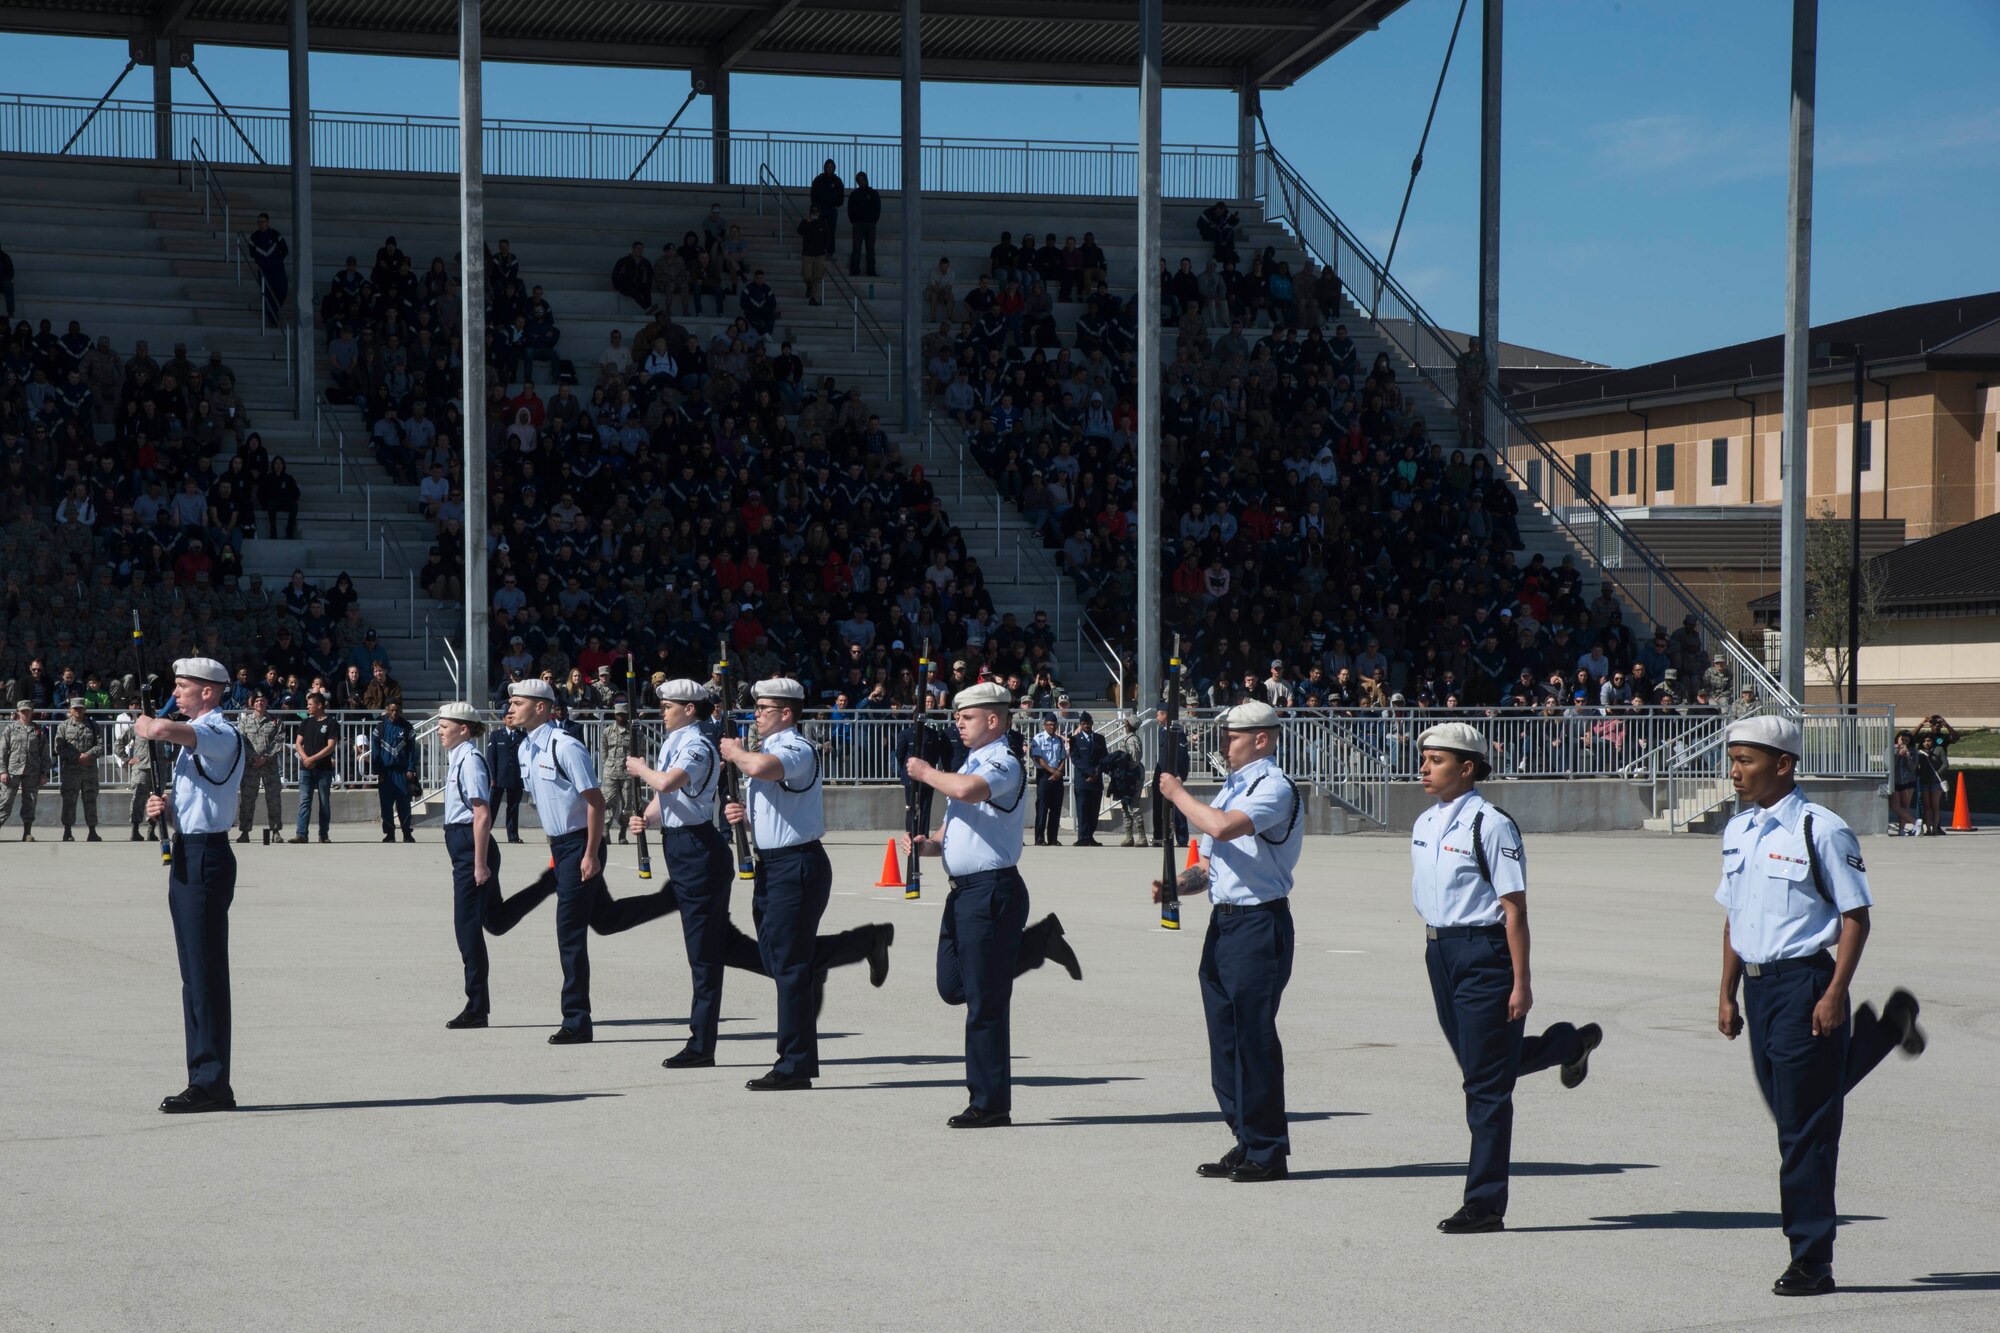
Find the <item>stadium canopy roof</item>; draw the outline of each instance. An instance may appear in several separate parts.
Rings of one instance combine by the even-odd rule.
[[[895,78],[899,73],[900,4],[895,0],[731,0],[696,5],[649,0],[482,0],[486,60],[795,75]],[[922,0],[922,51],[926,81],[1135,85],[1138,65],[1138,4],[1106,0]],[[1166,0],[1164,7],[1164,82],[1174,87],[1283,88],[1398,10],[1405,0]],[[0,30],[121,39],[172,37],[203,44],[284,47],[291,0],[0,0]],[[323,52],[456,57],[457,0],[311,0],[310,46]]]

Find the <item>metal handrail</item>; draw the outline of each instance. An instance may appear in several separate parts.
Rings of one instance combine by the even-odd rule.
[[[895,385],[897,342],[870,310],[834,255],[829,254],[824,265],[825,276],[847,300],[851,316],[851,350],[859,350],[859,340],[864,330],[885,361],[885,402],[897,402]],[[768,166],[760,165],[758,171],[759,209],[766,192],[775,197],[782,220],[794,228],[805,220]],[[786,244],[782,229],[778,244]]]
[[[1618,587],[1635,606],[1651,607],[1658,587],[1670,592],[1732,660],[1739,680],[1754,681],[1761,696],[1794,710],[1799,704],[1763,665],[1609,508],[1577,481],[1567,462],[1488,385],[1485,404],[1527,448],[1536,469],[1523,467],[1508,448],[1494,451],[1504,465],[1582,550],[1598,554],[1598,532],[1583,532],[1572,508],[1587,510],[1589,520],[1615,535],[1622,552],[1634,555],[1647,576],[1648,586],[1644,597],[1620,575],[1621,563],[1597,558],[1601,575]],[[1258,154],[1270,171],[1282,217],[1305,248],[1338,273],[1338,255],[1320,252],[1301,221],[1305,207],[1311,207],[1318,222],[1361,262],[1375,289],[1364,315],[1450,406],[1457,407],[1456,385],[1443,374],[1442,364],[1427,364],[1415,337],[1399,335],[1399,328],[1408,323],[1436,348],[1457,350],[1455,345],[1393,276],[1388,273],[1275,147],[1267,143]],[[1571,506],[1547,502],[1537,468],[1550,480],[1549,491],[1564,486],[1577,503]],[[1386,318],[1382,299],[1386,293],[1402,309],[1399,318]],[[1361,294],[1348,286],[1359,307]],[[1266,190],[1267,214],[1272,192]]]
[[[321,441],[322,430],[330,430],[334,436],[337,468],[337,493],[345,495],[346,440],[345,433],[322,391],[315,399],[314,442],[316,451],[323,452]]]
[[[1113,699],[1117,708],[1136,707],[1136,701],[1128,705],[1125,693],[1124,661],[1106,635],[1097,625],[1088,612],[1080,607],[1077,613],[1076,635],[1078,646],[1078,660],[1081,660],[1083,646],[1087,643],[1106,668],[1113,682]]]
[[[241,255],[234,251],[230,237],[236,234],[231,223],[230,208],[226,194],[214,174],[213,167],[202,147],[198,137],[191,136],[189,142],[190,165],[190,192],[199,187],[203,196],[203,218],[222,239],[223,259],[227,262],[234,260],[236,277],[240,283]],[[219,228],[215,223],[212,209],[219,209],[221,216]]]

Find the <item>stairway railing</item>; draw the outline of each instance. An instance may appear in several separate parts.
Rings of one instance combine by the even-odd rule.
[[[1752,687],[1761,701],[1795,711],[1799,704],[1703,602],[1577,478],[1566,461],[1488,386],[1482,403],[1488,438],[1500,463],[1629,601],[1657,623],[1693,616],[1708,642],[1728,655],[1738,687]],[[1446,402],[1457,408],[1456,364],[1460,349],[1340,220],[1277,150],[1267,144],[1258,155],[1258,177],[1267,217],[1285,223],[1320,263],[1331,266],[1349,297],[1381,333]]]
[[[883,357],[886,387],[883,402],[890,404],[899,402],[896,389],[898,343],[874,315],[834,254],[827,254],[824,285],[830,285],[839,294],[840,302],[848,306],[851,318],[851,350],[859,351],[864,334],[874,350]],[[768,166],[760,165],[758,173],[759,211],[766,193],[775,198],[779,215],[785,226],[795,229],[805,219]],[[780,245],[790,244],[781,230]],[[915,423],[905,423],[906,428],[914,428]]]

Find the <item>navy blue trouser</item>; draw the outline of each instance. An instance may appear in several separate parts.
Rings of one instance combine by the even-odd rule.
[[[495,785],[493,789],[493,804],[496,809],[504,808],[504,825],[506,838],[511,842],[519,838],[519,813],[524,787],[518,783],[513,785]]]
[[[1783,1227],[1794,1259],[1811,1263],[1831,1263],[1837,1219],[1835,1199],[1839,1141],[1844,1119],[1844,1097],[1896,1046],[1896,1037],[1866,1007],[1833,1035],[1813,1037],[1810,1016],[1833,976],[1832,955],[1821,953],[1811,966],[1744,979],[1744,1014],[1755,1076],[1777,1124],[1781,1157],[1779,1183]]]
[[[564,973],[561,1001],[564,1027],[584,1032],[591,1031],[587,937],[591,929],[600,934],[615,934],[676,910],[679,905],[670,885],[654,893],[617,901],[612,898],[601,872],[585,881],[580,874],[580,863],[588,842],[586,830],[550,837],[557,905],[556,926],[558,949]]]
[[[1212,1084],[1221,1112],[1249,1161],[1267,1165],[1289,1155],[1289,1134],[1285,1109],[1283,1052],[1276,1028],[1277,1011],[1292,970],[1295,929],[1287,901],[1279,900],[1269,909],[1238,912],[1212,911],[1203,946],[1199,974],[1209,1039]]]
[[[411,832],[412,799],[410,781],[405,773],[388,773],[378,776],[378,799],[382,827],[385,834],[394,834],[399,819],[402,832]]]
[[[716,1047],[725,967],[735,967],[768,976],[757,943],[735,927],[728,916],[735,870],[732,850],[712,823],[661,830],[661,847],[670,889],[678,899],[693,991],[689,1014],[689,1048],[713,1056]]]
[[[1440,1025],[1462,1070],[1470,1145],[1464,1201],[1504,1215],[1507,1206],[1513,1118],[1512,1091],[1520,1075],[1573,1061],[1583,1052],[1574,1024],[1554,1023],[1541,1036],[1525,1037],[1525,1019],[1508,1021],[1507,1006],[1513,987],[1513,963],[1503,929],[1496,926],[1490,932],[1466,937],[1427,940],[1425,957]]]
[[[555,878],[545,875],[509,900],[502,895],[499,876],[501,857],[497,844],[489,836],[488,853],[490,876],[485,886],[475,884],[472,827],[470,822],[445,826],[445,840],[452,864],[454,899],[454,927],[465,970],[465,989],[468,1011],[483,1015],[490,1012],[489,966],[484,934],[503,935],[555,891]]]
[[[228,949],[228,913],[235,893],[236,861],[226,832],[175,836],[172,846],[168,895],[180,970],[189,1084],[219,1095],[231,1094],[231,1006]]]
[[[1039,775],[1036,779],[1036,805],[1034,825],[1034,837],[1037,844],[1056,842],[1059,838],[1061,813],[1066,791],[1066,779],[1051,779]]]
[[[937,989],[946,1004],[966,1004],[966,1066],[970,1108],[1003,1114],[1011,1110],[1010,1004],[1014,979],[1046,960],[1039,934],[1023,931],[1029,909],[1029,893],[1017,869],[1011,867],[953,878],[944,907],[937,953]]]
[[[819,841],[759,853],[753,897],[753,915],[762,963],[777,989],[777,1060],[773,1071],[788,1076],[818,1077],[816,1015],[818,992],[828,969],[865,960],[876,928],[867,925],[824,937],[815,934],[830,897],[832,873],[830,861]]]

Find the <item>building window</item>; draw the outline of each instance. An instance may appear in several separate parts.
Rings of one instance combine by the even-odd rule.
[[[1579,453],[1574,460],[1574,469],[1576,484],[1579,495],[1588,496],[1592,491],[1592,473],[1593,455],[1589,453]]]
[[[1622,457],[1620,451],[1612,449],[1609,456],[1610,468],[1610,484],[1609,491],[1613,496],[1623,494],[1625,489],[1621,484],[1621,467]]]
[[[1631,447],[1626,452],[1626,472],[1627,490],[1636,495],[1640,488],[1639,451],[1637,447]]]
[[[1656,447],[1656,465],[1655,488],[1656,492],[1672,493],[1675,489],[1675,456],[1676,446],[1672,443],[1665,443]]]
[[[1711,487],[1727,487],[1729,480],[1729,457],[1728,440],[1724,438],[1711,441]]]
[[[1865,473],[1872,470],[1872,422],[1864,420],[1859,425],[1857,438],[1858,462],[1859,470]]]

